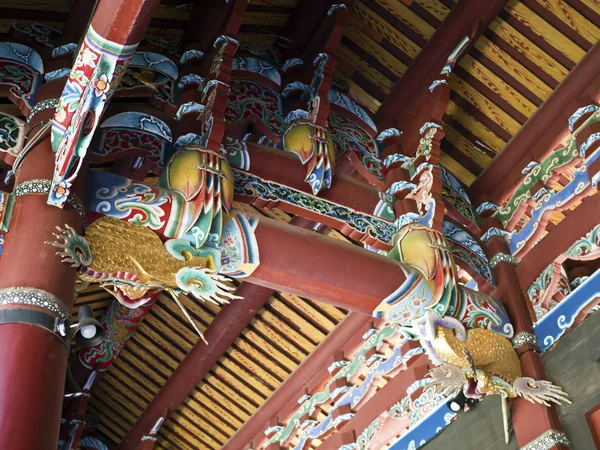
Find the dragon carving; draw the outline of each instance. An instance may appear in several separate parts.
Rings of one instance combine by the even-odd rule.
[[[519,358],[510,340],[490,330],[479,328],[467,330],[460,321],[450,317],[440,318],[436,312],[428,310],[423,317],[416,319],[413,323],[413,328],[425,350],[434,364],[439,365],[429,372],[433,383],[446,395],[455,394],[461,390],[467,398],[481,399],[485,396],[498,394],[505,398],[522,397],[529,401],[549,406],[551,402],[558,404],[562,402],[570,403],[565,392],[559,387],[547,381],[522,376]]]

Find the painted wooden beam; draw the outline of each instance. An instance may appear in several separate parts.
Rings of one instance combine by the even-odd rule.
[[[259,217],[255,234],[260,254],[260,264],[247,280],[253,283],[320,302],[332,304],[344,309],[371,314],[382,301],[396,290],[407,278],[403,266],[394,260],[349,243],[343,242],[267,218]]]
[[[512,138],[502,151],[480,175],[470,187],[470,197],[476,205],[486,201],[499,204],[507,200],[524,176],[521,171],[532,161],[542,161],[569,135],[568,120],[578,107],[600,101],[600,77],[597,72],[600,65],[600,41],[594,46],[561,83],[542,105]]]
[[[380,130],[397,126],[402,123],[405,116],[411,112],[434,80],[438,78],[449,57],[465,37],[469,37],[472,43],[487,29],[489,25],[505,6],[507,0],[493,0],[489,1],[471,0],[460,0],[454,7],[440,26],[410,65],[405,73],[381,106],[377,114],[377,125]]]
[[[600,192],[583,200],[581,204],[573,211],[569,211],[565,218],[547,235],[529,251],[518,266],[519,277],[523,291],[527,291],[531,285],[545,268],[564,252],[576,241],[582,237],[600,222]]]
[[[253,448],[259,448],[266,439],[264,432],[270,420],[276,418],[283,420],[292,415],[298,406],[297,400],[309,391],[318,391],[329,375],[327,368],[334,360],[334,354],[341,351],[345,354],[351,355],[364,343],[362,336],[364,331],[371,327],[371,323],[378,320],[368,315],[354,312],[349,314],[301,364],[267,400],[224,445],[222,450],[237,450],[245,448],[251,443]]]
[[[407,369],[400,372],[390,380],[384,387],[379,390],[363,405],[357,410],[353,418],[334,434],[325,439],[319,448],[323,450],[337,450],[347,443],[346,436],[351,435],[358,436],[376,419],[384,412],[388,410],[405,396],[407,390],[414,382],[425,378],[432,364],[424,353],[416,356],[408,365]],[[395,430],[399,433],[402,430]]]

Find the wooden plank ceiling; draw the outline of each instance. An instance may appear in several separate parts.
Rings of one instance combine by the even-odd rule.
[[[600,0],[512,0],[463,58],[449,79],[452,90],[449,106],[443,120],[447,136],[442,143],[442,164],[467,186],[475,179],[600,37]],[[346,314],[340,309],[300,299],[284,293],[277,292],[159,433],[158,447],[165,449],[218,449],[267,398],[327,335]],[[454,4],[454,0],[349,0],[351,17],[337,54],[338,62],[337,75],[349,85],[351,96],[374,114],[415,57],[447,15]],[[198,339],[178,308],[170,298],[161,297],[128,346],[97,387],[88,409],[98,417],[100,430],[111,442],[118,443]],[[283,31],[299,0],[250,0],[240,36],[241,43],[271,45]],[[45,24],[61,30],[72,0],[27,0],[23,2],[0,0],[0,33],[6,35],[12,22]],[[194,6],[193,0],[163,0],[150,26],[148,34],[179,37]],[[219,307],[187,300],[185,304],[203,330],[207,328],[219,312]],[[99,316],[111,300],[102,290],[87,290],[77,301],[76,306],[90,304]],[[16,110],[6,98],[1,98],[0,109],[15,114]],[[290,217],[277,211],[263,212],[289,222]],[[329,232],[335,237],[342,238],[337,232]]]

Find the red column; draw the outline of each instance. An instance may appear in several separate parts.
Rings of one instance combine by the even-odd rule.
[[[50,331],[41,327],[22,323],[8,323],[0,325],[0,449],[17,449],[55,450],[57,446],[68,353],[66,345]],[[81,229],[81,218],[71,206],[59,209],[46,204],[47,194],[29,194],[16,199],[10,230],[7,235],[0,264],[0,289],[18,286],[38,288],[56,297],[69,312],[73,304],[76,270],[61,262],[54,248],[44,243],[54,240],[55,226],[63,227],[67,222],[77,230]],[[52,179],[54,164],[54,154],[48,136],[31,151],[17,172],[15,185],[34,178]],[[46,110],[38,114],[37,120],[50,119],[55,111]],[[45,308],[29,306],[29,308],[44,312],[52,317],[57,316]],[[82,189],[74,189],[75,193],[81,194]],[[83,181],[85,174],[81,173],[79,181]],[[5,310],[10,306],[4,305],[0,309]]]
[[[497,283],[496,298],[502,298],[515,330],[515,336],[534,337],[532,316],[528,302],[523,293],[515,265],[509,261],[510,250],[506,241],[501,236],[492,236],[487,242],[487,253],[491,263],[496,265],[492,268],[494,277]],[[522,398],[514,400],[512,411],[512,421],[518,444],[521,448],[534,440],[544,433],[551,430],[562,432],[562,427],[555,406],[547,407],[538,404],[534,404]],[[523,376],[541,380],[547,379],[541,357],[537,350],[537,346],[531,343],[524,343],[516,349],[521,363]],[[498,220],[491,218],[486,218],[483,224],[481,232],[485,232],[492,227],[501,228],[501,224]],[[550,448],[555,450],[568,448],[559,444]]]

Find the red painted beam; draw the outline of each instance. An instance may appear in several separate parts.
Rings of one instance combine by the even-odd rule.
[[[389,295],[397,289],[407,278],[400,263],[360,247],[264,217],[260,217],[255,233],[260,254],[260,264],[246,281],[276,290],[290,293],[316,301],[333,304],[342,308],[369,314]]]
[[[240,334],[248,325],[273,294],[273,290],[248,283],[244,283],[235,294],[242,296],[244,300],[237,300],[223,307],[205,333],[209,346],[200,341],[188,354],[131,429],[120,444],[119,449],[124,450],[134,450],[141,442],[142,437],[150,431],[158,419],[166,413],[171,414],[178,408]]]
[[[505,202],[524,177],[521,172],[530,161],[543,161],[568,135],[568,120],[577,108],[600,100],[600,78],[597,71],[600,66],[600,42],[594,45],[585,56],[507,144],[503,150],[479,176],[470,187],[470,197],[476,205],[486,201],[498,204]]]
[[[573,211],[569,211],[565,218],[547,235],[527,253],[517,268],[522,290],[526,291],[545,268],[563,254],[574,242],[582,237],[600,222],[600,192],[584,199],[580,205]]]
[[[449,56],[466,36],[470,36],[472,43],[484,32],[506,4],[507,0],[460,0],[453,8],[444,21],[414,60],[378,111],[377,116],[377,125],[380,130],[392,127],[397,127],[416,105],[434,80],[440,77],[441,71]]]
[[[325,383],[329,375],[327,368],[334,361],[333,354],[341,350],[345,354],[351,355],[364,343],[362,336],[376,319],[368,315],[357,313],[350,313],[304,361],[296,369],[285,381],[224,445],[222,450],[241,450],[252,442],[253,448],[259,448],[266,439],[264,432],[270,419],[278,416],[281,421],[292,415],[297,408],[297,400],[308,392],[314,392],[319,391]]]

